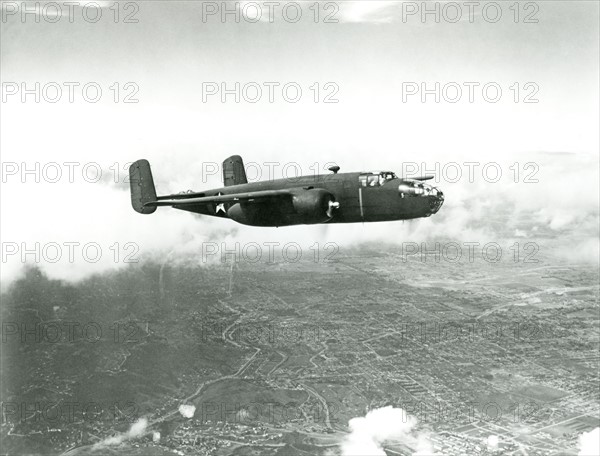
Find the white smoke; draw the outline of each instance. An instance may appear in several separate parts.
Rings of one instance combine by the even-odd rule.
[[[189,405],[183,404],[179,406],[179,412],[183,417],[187,418],[191,418],[194,416],[196,408],[194,405]]]
[[[428,437],[425,434],[419,433],[416,438],[417,439],[416,444],[416,450],[413,454],[413,456],[438,456],[440,453],[436,453]]]
[[[139,418],[130,428],[127,432],[123,433],[107,438],[102,441],[95,444],[93,449],[98,449],[107,446],[119,445],[120,444],[127,440],[135,438],[142,436],[145,432],[148,425],[148,422],[146,418]]]
[[[499,437],[496,435],[489,435],[486,441],[488,451],[492,452],[497,450],[498,449],[499,441]]]
[[[579,451],[578,456],[600,456],[600,427],[598,427],[593,430],[589,432],[583,433],[579,436]]]
[[[407,414],[403,409],[388,406],[370,411],[363,417],[352,418],[349,422],[350,433],[341,444],[342,456],[385,456],[386,454],[383,448],[383,443],[391,441],[404,441],[417,449],[414,455],[426,455],[430,456],[434,454],[432,445],[425,434],[412,432],[417,423],[417,419]]]

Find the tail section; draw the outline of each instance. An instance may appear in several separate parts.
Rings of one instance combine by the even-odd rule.
[[[137,213],[150,214],[156,211],[156,207],[149,207],[143,205],[149,202],[156,201],[157,197],[152,175],[149,162],[144,159],[142,159],[135,162],[130,166],[129,171],[131,194],[131,200],[132,206]]]
[[[234,155],[226,159],[223,163],[223,180],[224,186],[228,186],[242,184],[246,184],[247,180],[243,162],[242,158],[238,155]]]

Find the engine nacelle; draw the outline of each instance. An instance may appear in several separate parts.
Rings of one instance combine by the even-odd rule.
[[[256,223],[257,215],[257,208],[250,206],[246,205],[242,206],[239,202],[235,204],[231,205],[227,212],[228,217],[237,222],[243,224],[248,225],[252,225]]]
[[[300,224],[313,224],[326,222],[332,218],[339,205],[332,194],[323,189],[315,189],[303,190],[298,189],[292,195],[291,199],[285,198],[269,202],[255,203],[234,203],[227,210],[228,217],[242,224],[256,226],[284,226]]]
[[[318,223],[325,222],[333,217],[333,210],[337,208],[340,204],[335,202],[334,196],[329,192],[323,189],[316,188],[299,192],[292,197],[292,203],[296,212],[305,219],[307,223]]]

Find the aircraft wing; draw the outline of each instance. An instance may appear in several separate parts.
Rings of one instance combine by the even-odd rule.
[[[243,201],[245,202],[269,199],[277,197],[289,197],[293,196],[295,190],[296,192],[301,189],[283,189],[281,190],[270,190],[250,192],[197,197],[193,195],[186,197],[183,195],[173,195],[173,199],[164,199],[164,197],[160,197],[155,201],[145,203],[144,206],[150,207],[169,206],[201,205],[219,203],[233,203]]]

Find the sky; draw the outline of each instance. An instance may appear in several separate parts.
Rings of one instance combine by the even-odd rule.
[[[503,214],[514,235],[529,239],[546,230],[574,242],[567,259],[596,261],[598,245],[599,55],[598,2],[551,1],[520,3],[517,16],[511,2],[499,2],[502,16],[494,22],[496,11],[484,1],[471,14],[462,2],[430,2],[427,7],[440,9],[439,22],[433,13],[422,17],[422,2],[304,2],[275,9],[271,21],[264,2],[238,2],[239,23],[233,14],[221,16],[223,6],[235,11],[236,2],[149,1],[124,3],[97,2],[101,9],[82,1],[71,11],[59,1],[60,12],[46,3],[26,3],[32,12],[23,16],[22,2],[2,2],[0,73],[3,96],[0,115],[0,150],[2,165],[0,234],[3,242],[2,281],[9,284],[23,269],[21,253],[7,255],[7,248],[61,243],[63,256],[57,263],[39,262],[50,276],[74,281],[96,272],[123,266],[122,255],[116,262],[110,246],[135,243],[141,256],[195,250],[204,241],[263,242],[273,239],[308,243],[334,241],[342,246],[382,239],[395,242],[444,238],[484,242],[504,235],[487,223],[489,214]],[[446,193],[446,204],[434,218],[404,224],[390,223],[344,226],[259,229],[165,209],[145,217],[131,210],[125,172],[128,163],[143,157],[150,160],[159,194],[221,186],[220,176],[206,164],[217,164],[234,153],[259,167],[262,178],[268,177],[269,166],[275,166],[274,177],[281,177],[287,162],[307,175],[333,161],[345,171],[391,169],[401,174],[407,163],[425,164],[425,170],[454,163],[498,164],[503,177],[494,184],[477,172],[473,183],[464,177],[455,183],[450,177],[436,182]],[[103,247],[99,262],[66,261],[65,242],[96,242]],[[52,163],[58,163],[63,176],[55,182],[41,170],[51,171]],[[94,99],[96,86],[103,91],[96,103],[85,100],[82,86],[92,84],[88,99]],[[221,99],[222,84],[231,89],[240,84],[240,101],[232,93]],[[421,100],[421,89],[434,88],[439,83],[440,102],[431,94]],[[39,82],[39,103],[33,93],[22,98],[23,87],[34,91]],[[71,183],[65,162],[77,164]],[[99,167],[103,173],[96,183],[89,176]],[[22,176],[23,169],[34,169],[38,162],[39,173]],[[287,101],[281,87],[291,85]],[[69,102],[68,83],[73,87],[73,102]],[[268,83],[273,87],[273,102],[269,102]],[[469,102],[468,83],[473,87],[473,102]],[[303,91],[294,104],[295,86]],[[536,182],[524,182],[533,171]],[[258,5],[262,19],[254,21]],[[492,86],[484,98],[483,85]],[[298,7],[303,15],[293,22]]]

